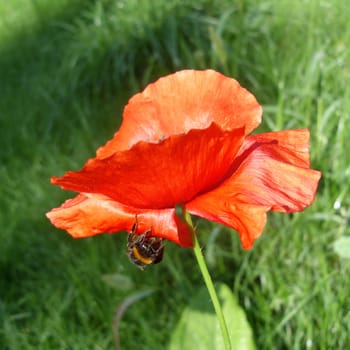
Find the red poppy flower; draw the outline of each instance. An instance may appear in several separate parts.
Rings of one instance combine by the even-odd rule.
[[[313,202],[321,172],[310,169],[309,158],[309,133],[307,129],[290,130],[246,136],[261,123],[262,109],[253,95],[239,85],[238,81],[211,70],[201,71],[185,70],[162,78],[146,87],[144,91],[132,97],[125,108],[121,127],[107,144],[99,149],[95,158],[89,160],[79,172],[67,172],[63,177],[53,177],[51,181],[64,189],[79,192],[77,196],[46,214],[55,226],[66,230],[74,237],[86,237],[105,232],[131,231],[137,215],[137,233],[142,233],[151,228],[151,235],[171,240],[183,246],[191,246],[192,242],[188,227],[175,213],[175,205],[182,204],[189,213],[229,226],[239,233],[244,248],[250,248],[257,237],[261,236],[266,220],[266,214],[269,210],[285,212],[301,211]]]

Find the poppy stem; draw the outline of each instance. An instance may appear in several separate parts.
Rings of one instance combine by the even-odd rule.
[[[226,350],[231,350],[231,343],[226,322],[224,316],[219,300],[218,296],[215,289],[213,281],[211,277],[206,263],[194,228],[190,214],[183,208],[183,215],[186,221],[190,228],[193,242],[193,250],[201,272],[205,283],[207,288],[215,310],[219,323],[221,329]]]

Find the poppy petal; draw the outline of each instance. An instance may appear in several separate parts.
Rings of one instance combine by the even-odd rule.
[[[242,203],[246,203],[245,210],[249,210],[251,204],[254,211],[261,206],[263,212],[270,209],[275,211],[288,212],[300,211],[313,202],[321,172],[300,166],[308,164],[308,132],[304,130],[291,130],[281,132],[256,135],[247,139],[235,162],[233,174],[215,189],[195,199],[186,205],[189,212],[216,221],[225,223],[221,216],[226,217],[226,208],[241,208]],[[245,214],[243,209],[240,218],[248,219],[247,225],[252,224],[249,220],[256,223],[261,226],[261,218],[257,215]],[[232,227],[239,231],[243,242],[244,233],[238,227],[234,219],[231,225],[228,219],[227,225]],[[211,212],[216,213],[217,217],[210,218]],[[292,142],[295,136],[295,143]]]
[[[232,175],[216,188],[198,197],[186,204],[186,208],[191,213],[218,222],[222,223],[235,229],[240,233],[243,248],[249,248],[255,239],[260,235],[265,224],[266,216],[266,211],[271,210],[286,212],[300,211],[313,202],[321,173],[308,168],[309,164],[309,132],[305,129],[301,129],[262,134],[251,136],[246,139],[233,165]]]
[[[247,135],[261,123],[262,108],[253,95],[245,89],[235,80],[212,70],[197,71],[193,70],[184,70],[159,79],[154,83],[148,85],[144,91],[133,96],[125,108],[121,127],[112,140],[97,151],[97,158],[105,158],[119,151],[128,149],[139,141],[155,142],[173,135],[186,133],[192,129],[204,129],[214,122],[224,130],[244,128]]]
[[[127,151],[118,152],[110,157],[102,159],[95,158],[88,161],[82,170],[75,172],[68,172],[61,178],[52,177],[52,183],[59,185],[64,189],[78,192],[95,193],[103,194],[123,204],[138,208],[150,208],[157,209],[173,207],[177,204],[184,203],[190,200],[200,193],[206,192],[217,186],[228,173],[234,159],[242,144],[244,136],[244,129],[239,129],[224,131],[214,124],[203,130],[191,130],[187,134],[172,136],[157,144],[140,142]]]
[[[192,247],[192,241],[190,232],[187,225],[176,216],[174,208],[159,210],[139,210],[125,206],[104,196],[87,194],[80,194],[74,198],[67,200],[61,207],[53,209],[46,214],[50,221],[58,228],[68,231],[73,237],[78,238],[87,237],[102,233],[112,233],[120,231],[131,231],[137,216],[138,229],[137,233],[142,233],[152,228],[152,236],[156,236],[171,240],[180,245],[186,247]]]
[[[223,190],[233,194],[239,202],[249,203],[257,205],[270,206],[272,211],[290,212],[301,211],[311,204],[314,200],[319,180],[321,176],[320,172],[309,168],[309,143],[308,145],[309,134],[306,129],[300,129],[256,135],[247,138],[236,160],[236,169],[231,177],[222,184]]]
[[[186,209],[190,213],[215,222],[223,224],[234,229],[239,233],[242,245],[244,249],[250,249],[257,238],[262,234],[266,221],[266,212],[270,209],[267,207],[235,202],[232,198],[230,194],[227,194],[223,191],[218,191],[214,190],[209,193],[199,196],[185,205]]]
[[[284,130],[276,132],[270,132],[249,136],[245,140],[239,154],[243,154],[254,145],[264,143],[266,144],[271,143],[277,143],[279,148],[271,148],[271,152],[275,149],[279,149],[279,156],[284,158],[285,162],[302,167],[309,167],[310,165],[309,141],[310,135],[308,129],[296,129],[292,130]]]

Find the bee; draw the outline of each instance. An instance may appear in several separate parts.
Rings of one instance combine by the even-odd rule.
[[[136,216],[136,221],[132,228],[132,231],[128,234],[127,243],[127,253],[130,261],[143,270],[149,265],[156,264],[162,261],[164,250],[164,246],[163,239],[158,237],[151,237],[152,229],[149,229],[142,234],[137,234],[138,223]]]

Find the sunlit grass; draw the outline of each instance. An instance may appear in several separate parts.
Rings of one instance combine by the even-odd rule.
[[[333,243],[337,237],[350,233],[348,227],[350,218],[349,179],[350,171],[349,138],[350,96],[348,3],[344,0],[330,2],[308,1],[240,1],[233,5],[231,1],[157,1],[17,1],[0,2],[0,163],[0,348],[5,350],[30,349],[113,349],[112,322],[116,307],[132,292],[155,287],[155,293],[129,308],[119,327],[123,349],[164,349],[183,307],[202,283],[190,250],[183,250],[171,243],[167,244],[164,263],[142,272],[129,263],[125,252],[126,238],[124,234],[76,240],[53,228],[43,214],[70,196],[49,184],[49,177],[71,169],[79,169],[87,158],[93,156],[96,148],[110,138],[119,124],[122,108],[131,95],[159,76],[183,68],[213,68],[235,77],[254,93],[264,106],[264,123],[258,131],[310,127],[312,166],[324,172],[316,202],[303,213],[288,215],[273,213],[262,237],[251,252],[242,251],[236,234],[224,229],[215,237],[216,226],[200,221],[201,238],[215,279],[231,285],[245,309],[253,327],[258,349],[346,349],[350,347],[349,261],[340,260],[333,251]],[[135,287],[130,290],[121,285],[113,288],[104,283],[102,276],[115,273],[127,276]]]

